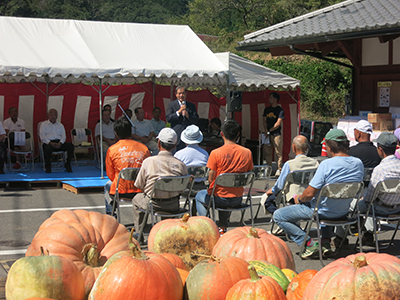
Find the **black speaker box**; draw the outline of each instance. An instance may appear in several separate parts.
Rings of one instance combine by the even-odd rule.
[[[242,91],[230,91],[230,100],[227,104],[227,111],[230,112],[237,112],[242,111]]]

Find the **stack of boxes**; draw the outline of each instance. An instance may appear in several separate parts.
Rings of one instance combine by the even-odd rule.
[[[369,113],[368,116],[368,120],[372,125],[374,131],[391,131],[395,128],[393,127],[392,114],[390,113]]]

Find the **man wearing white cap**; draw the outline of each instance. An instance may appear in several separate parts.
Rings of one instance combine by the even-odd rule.
[[[146,209],[148,204],[155,181],[160,177],[167,176],[182,176],[188,174],[185,164],[179,160],[173,157],[172,152],[176,145],[178,140],[176,132],[170,128],[163,128],[157,136],[157,146],[159,151],[158,155],[146,158],[143,162],[134,184],[139,189],[143,190],[143,193],[139,193],[132,199],[133,209],[133,216],[134,228],[138,233],[140,226],[140,213],[139,209]],[[160,210],[170,212],[175,212],[179,210],[179,192],[170,192],[156,191],[154,197],[156,200],[153,205],[155,211]]]
[[[181,134],[181,140],[186,144],[186,148],[180,150],[175,153],[174,157],[182,161],[187,166],[206,166],[209,156],[206,150],[202,149],[199,144],[203,139],[203,135],[198,126],[194,125],[189,125]]]
[[[362,162],[365,168],[373,168],[380,163],[381,159],[374,144],[370,141],[370,137],[372,133],[372,124],[365,120],[360,120],[356,125],[354,129],[354,133],[355,139],[358,143],[358,144],[350,148],[348,155],[359,158]]]

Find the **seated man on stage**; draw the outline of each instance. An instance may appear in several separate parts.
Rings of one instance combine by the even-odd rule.
[[[103,153],[103,157],[105,157],[108,149],[109,147],[117,142],[118,138],[115,134],[113,121],[111,121],[111,114],[109,110],[104,109],[102,112],[102,137]],[[96,124],[95,131],[95,135],[96,139],[100,139],[100,122]]]
[[[8,119],[4,120],[4,128],[6,132],[7,136],[10,132],[20,132],[25,131],[25,124],[24,120],[20,119],[18,116],[18,109],[15,107],[10,107],[8,111],[10,117]],[[10,145],[11,149],[18,151],[25,151],[26,146],[15,146],[14,143],[14,139],[10,139]],[[21,159],[21,155],[17,155],[16,160],[16,162],[13,167],[14,169],[18,169],[21,167],[20,163]]]
[[[308,148],[308,141],[306,137],[302,135],[298,135],[293,139],[292,146],[293,153],[296,155],[294,159],[288,161],[283,165],[281,173],[279,177],[274,186],[265,193],[262,197],[261,202],[264,203],[265,208],[269,213],[273,214],[277,209],[276,205],[275,200],[276,195],[283,189],[287,175],[293,171],[315,169],[318,167],[319,163],[314,159],[306,156],[306,152]],[[294,195],[300,194],[304,191],[305,187],[298,185],[294,184],[290,186],[290,190],[286,196],[286,199],[290,200]],[[272,233],[278,235],[282,230],[277,230],[279,231]]]
[[[74,145],[71,143],[65,142],[66,140],[65,128],[61,123],[57,122],[58,113],[56,109],[50,109],[48,112],[48,119],[41,124],[40,129],[40,139],[43,144],[43,148],[45,164],[46,173],[51,173],[51,155],[53,151],[67,151],[67,160],[65,166],[67,172],[72,172],[71,161],[74,155]]]
[[[154,129],[155,134],[158,135],[161,129],[165,128],[166,124],[163,120],[160,119],[161,111],[162,110],[158,107],[154,107],[153,110],[153,117],[150,121]]]
[[[241,146],[236,143],[240,137],[241,131],[241,127],[235,120],[227,120],[222,126],[221,135],[224,141],[224,145],[212,151],[210,154],[207,165],[209,169],[209,179],[210,184],[208,190],[202,190],[197,193],[196,198],[196,205],[197,211],[200,216],[206,216],[207,212],[206,208],[210,200],[211,194],[215,180],[221,173],[242,173],[251,171],[253,168],[253,163],[252,154],[250,150]],[[238,207],[242,202],[244,187],[233,188],[229,188],[217,186],[214,195],[216,206],[221,207]],[[219,211],[219,220],[220,234],[224,234],[227,230],[228,224],[229,212]]]
[[[319,245],[310,237],[306,236],[306,232],[300,227],[299,222],[310,220],[315,208],[317,199],[316,197],[321,188],[327,184],[351,182],[359,182],[363,180],[364,172],[364,168],[361,160],[348,155],[349,147],[349,142],[343,130],[339,129],[332,129],[326,134],[325,138],[329,159],[322,161],[308,186],[301,195],[297,195],[294,199],[295,205],[286,206],[274,211],[273,218],[277,225],[281,227],[287,234],[289,238],[299,246],[303,244],[304,239],[306,239],[306,246],[304,250],[300,255],[303,259],[318,256],[319,250]],[[352,199],[334,200],[326,197],[321,199],[319,208],[319,213],[322,218],[333,219],[337,219],[347,215]],[[322,252],[325,257],[330,256],[332,253],[330,242],[334,227],[328,226],[322,227]]]
[[[125,168],[139,168],[142,166],[143,160],[150,156],[150,153],[146,146],[131,139],[131,125],[124,115],[116,121],[114,125],[115,134],[119,140],[116,144],[110,146],[106,155],[106,169],[107,175],[110,180],[106,183],[104,191],[105,196],[106,214],[113,215],[111,202],[115,193],[118,176],[121,170]],[[119,186],[119,193],[121,198],[128,198],[132,199],[141,190],[135,187],[133,181],[126,181],[121,178]]]
[[[134,133],[132,135],[133,139],[138,141],[146,145],[153,155],[158,154],[157,143],[154,138],[156,135],[153,127],[150,120],[144,119],[145,113],[143,108],[139,107],[135,109],[136,120],[132,121],[135,126],[133,129]]]
[[[188,174],[185,164],[173,157],[172,152],[176,145],[178,139],[175,131],[170,128],[163,128],[157,137],[158,141],[157,144],[159,151],[158,155],[147,158],[143,163],[134,185],[139,189],[143,190],[143,193],[139,193],[132,199],[134,228],[138,233],[141,223],[141,214],[139,209],[146,209],[150,198],[155,181],[160,177],[169,176],[183,176]],[[174,212],[178,211],[180,206],[179,201],[180,196],[178,192],[170,192],[156,191],[154,198],[157,199],[153,204],[155,211],[160,210],[174,213]]]

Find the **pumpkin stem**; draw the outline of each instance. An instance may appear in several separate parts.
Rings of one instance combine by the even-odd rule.
[[[139,248],[137,244],[133,243],[130,244],[130,249],[132,257],[141,260],[145,260],[149,259],[149,257],[145,255],[145,253]]]
[[[99,254],[97,250],[97,245],[93,243],[89,243],[89,244],[84,245],[82,252],[83,256],[83,259],[86,264],[92,267],[97,267],[99,266],[98,262],[99,258]]]
[[[368,265],[368,263],[366,259],[365,255],[359,255],[361,256],[357,256],[354,261],[353,264],[354,267],[359,268],[363,267]]]
[[[249,265],[248,268],[251,278],[251,282],[256,282],[260,280],[260,278],[256,271],[255,267],[253,265]]]
[[[249,238],[251,237],[255,238],[259,238],[258,232],[257,232],[256,228],[252,227],[253,228],[250,228],[248,236]]]
[[[49,254],[49,250],[47,248],[45,253],[43,246],[40,246],[40,250],[41,252],[40,256],[47,256],[51,255]]]
[[[188,213],[184,214],[181,220],[182,222],[187,223],[189,219],[190,215],[191,214]]]

